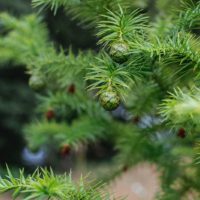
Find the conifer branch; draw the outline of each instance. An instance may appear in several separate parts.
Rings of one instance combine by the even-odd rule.
[[[115,42],[125,42],[129,44],[130,43],[134,41],[138,34],[143,34],[146,27],[146,25],[147,17],[141,14],[139,10],[136,10],[131,13],[125,13],[123,9],[119,6],[119,7],[118,11],[113,12],[109,10],[108,9],[107,14],[103,15],[102,14],[102,19],[98,24],[97,28],[99,29],[97,35],[100,39],[98,43],[107,46],[108,44],[109,48],[111,44]]]
[[[178,20],[178,30],[184,30],[188,31],[194,28],[195,29],[199,27],[200,25],[200,3],[194,3],[193,0],[188,0],[190,1],[183,1],[183,5],[184,11],[181,11]]]
[[[33,7],[42,7],[42,9],[46,8],[50,8],[54,13],[55,14],[56,14],[59,7],[65,7],[79,3],[80,3],[80,0],[32,0],[32,3]]]
[[[88,117],[82,117],[79,119],[74,121],[71,125],[67,125],[66,123],[48,122],[46,121],[34,123],[28,124],[30,125],[25,126],[24,131],[24,133],[30,147],[34,149],[36,149],[42,146],[42,145],[56,143],[59,148],[60,144],[67,144],[71,146],[76,146],[81,143],[84,142],[93,141],[99,138],[104,136],[103,133],[107,126],[105,121],[101,119],[96,119]]]
[[[6,54],[4,54],[1,58],[1,54],[0,57],[1,61],[13,60],[15,62],[29,66],[28,63],[35,59],[37,57],[43,56],[44,52],[48,52],[50,47],[51,46],[47,43],[48,39],[48,35],[46,27],[41,21],[41,18],[35,15],[30,15],[26,16],[21,19],[18,19],[9,15],[6,13],[1,13],[0,16],[0,21],[3,25],[4,29],[8,29],[8,33],[5,36],[0,38],[0,48],[4,53],[6,50]],[[40,34],[37,33],[40,32]]]
[[[102,58],[97,58],[97,63],[92,65],[87,74],[86,79],[87,80],[94,81],[89,85],[89,89],[92,90],[98,89],[100,91],[96,94],[101,94],[102,91],[104,91],[110,87],[114,89],[119,92],[119,94],[123,95],[123,91],[128,89],[132,81],[132,78],[128,71],[128,70],[125,66],[123,67],[119,66],[117,63],[113,63],[113,62],[110,57],[106,54],[102,55]]]
[[[199,99],[200,95],[200,92],[198,88],[195,88],[190,91],[183,91],[179,88],[175,89],[173,93],[170,93],[170,96],[166,99],[165,99],[161,105],[160,110],[161,115],[163,116],[165,120],[170,120],[172,124],[177,125],[183,125],[187,127],[191,127],[193,125],[194,127],[194,125],[199,127],[200,113],[199,106],[200,108],[200,103]]]
[[[55,175],[53,171],[41,168],[36,170],[32,175],[25,177],[23,169],[21,170],[18,178],[15,178],[12,174],[8,168],[7,171],[7,178],[0,178],[0,193],[3,193],[9,191],[13,192],[13,200],[20,196],[25,200],[42,199],[47,199],[76,200],[88,199],[93,200],[101,200],[105,199],[108,194],[101,191],[102,185],[100,184],[89,185],[84,183],[82,177],[78,183],[74,183],[70,175],[68,176],[65,174],[61,176],[59,175]]]

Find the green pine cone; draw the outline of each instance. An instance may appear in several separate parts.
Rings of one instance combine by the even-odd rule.
[[[38,90],[44,89],[46,85],[45,82],[44,77],[42,75],[38,75],[38,74],[36,75],[32,75],[29,80],[29,86],[33,89],[37,91]]]
[[[102,106],[105,110],[110,111],[115,110],[120,104],[120,98],[118,94],[113,90],[108,90],[104,92],[100,95],[100,102]]]
[[[127,61],[128,57],[127,53],[129,52],[129,48],[127,44],[124,42],[116,42],[112,44],[111,43],[110,51],[110,55],[114,61],[119,62],[117,63],[122,63],[126,61]]]

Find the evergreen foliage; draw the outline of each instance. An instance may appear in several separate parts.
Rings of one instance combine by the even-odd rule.
[[[194,155],[200,153],[198,132],[199,128],[199,91],[200,41],[198,35],[200,20],[200,2],[185,1],[172,12],[166,13],[170,15],[167,19],[163,19],[161,7],[167,7],[158,0],[156,5],[160,12],[155,16],[149,16],[147,11],[140,9],[135,9],[140,1],[118,0],[33,0],[33,7],[50,8],[56,14],[59,7],[63,7],[71,16],[83,25],[94,29],[94,33],[98,38],[98,44],[100,48],[98,52],[90,50],[84,52],[80,51],[76,54],[70,50],[56,49],[50,41],[47,28],[39,15],[32,14],[18,19],[6,13],[0,14],[0,22],[6,33],[0,36],[1,62],[13,61],[24,65],[31,77],[42,75],[46,86],[38,92],[38,119],[25,126],[24,133],[30,148],[37,148],[43,145],[55,144],[59,146],[65,143],[74,147],[83,142],[90,142],[104,137],[112,140],[117,150],[116,159],[112,160],[116,167],[106,181],[123,172],[124,167],[130,167],[141,161],[148,161],[156,164],[162,175],[162,191],[156,199],[168,200],[181,199],[192,190],[196,192],[199,198],[199,189],[200,183],[198,177],[200,173],[199,166],[194,164]],[[4,192],[11,189],[15,190],[14,195],[20,192],[27,194],[26,199],[44,198],[55,199],[108,199],[92,189],[86,190],[82,184],[77,188],[68,178],[54,175],[52,171],[42,170],[42,174],[38,171],[26,179],[21,171],[19,180],[14,178],[8,170],[8,179],[1,179],[0,186],[0,191]],[[121,98],[121,107],[124,107],[131,118],[138,117],[139,121],[133,124],[133,119],[125,119],[123,123],[118,121],[108,112],[101,107],[98,101],[99,97],[103,107],[110,111],[120,105],[111,105],[113,98]],[[43,114],[52,109],[56,114],[51,120]],[[106,98],[110,95],[104,93],[108,91],[114,93],[111,98]],[[148,6],[145,1],[144,7],[148,10]],[[197,142],[196,149],[191,147]]]
[[[88,200],[86,199],[96,200],[107,199],[106,195],[103,195],[100,189],[103,187],[99,184],[93,184],[93,186],[85,184],[83,184],[85,180],[81,179],[78,184],[72,182],[71,175],[67,176],[66,174],[61,176],[62,175],[55,175],[52,170],[48,171],[47,169],[38,169],[31,175],[26,178],[22,169],[18,178],[15,178],[12,174],[8,168],[8,178],[2,178],[0,181],[0,191],[3,192],[9,191],[13,191],[13,198],[16,199],[17,197],[22,195],[24,200],[39,199],[52,199],[75,200],[79,200],[83,199]]]

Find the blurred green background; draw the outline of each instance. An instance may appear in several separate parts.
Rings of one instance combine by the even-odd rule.
[[[21,133],[22,128],[25,123],[29,122],[34,114],[34,110],[36,103],[35,95],[28,85],[28,75],[24,71],[24,66],[18,66],[11,62],[4,64],[0,63],[0,136],[0,162],[3,166],[6,163],[13,166],[22,166],[23,163],[21,154],[26,145]],[[69,17],[68,18],[61,8],[55,17],[52,12],[47,10],[42,13],[44,20],[48,27],[50,34],[50,38],[58,48],[61,46],[65,48],[71,46],[75,52],[79,49],[95,48],[96,40],[90,31],[82,28],[74,21],[71,21]],[[31,6],[31,1],[27,0],[0,0],[0,12],[8,12],[13,15],[19,17],[22,15],[30,13],[34,11]],[[0,34],[7,34],[3,32],[0,27]]]

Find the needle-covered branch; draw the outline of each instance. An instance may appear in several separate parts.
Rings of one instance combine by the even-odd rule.
[[[17,197],[21,197],[25,200],[41,199],[42,200],[49,199],[53,200],[57,199],[66,200],[81,200],[85,199],[96,200],[110,199],[107,193],[102,191],[102,184],[89,184],[88,180],[86,185],[84,178],[82,178],[76,183],[72,180],[71,175],[55,175],[52,170],[42,169],[37,169],[33,174],[26,177],[24,171],[20,170],[19,177],[14,177],[8,168],[6,178],[0,178],[0,193],[8,192],[9,191],[13,193],[13,199],[16,199]]]
[[[177,125],[183,125],[187,127],[190,127],[195,126],[199,127],[200,115],[200,93],[199,89],[195,87],[194,89],[185,91],[180,89],[181,88],[175,89],[173,93],[170,93],[169,97],[165,99],[161,105],[160,110],[161,113],[165,120],[169,120],[172,124]]]

